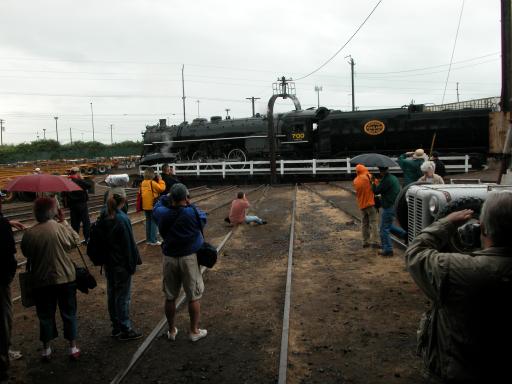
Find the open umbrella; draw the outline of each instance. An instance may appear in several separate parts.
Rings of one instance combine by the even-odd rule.
[[[398,165],[396,162],[387,156],[381,154],[373,153],[363,154],[353,157],[349,162],[354,165],[357,164],[361,164],[370,167],[397,167]]]
[[[6,185],[5,190],[10,192],[14,191],[21,192],[52,192],[75,191],[82,190],[79,186],[69,179],[62,176],[46,174],[30,174],[32,175],[20,176],[12,180]]]

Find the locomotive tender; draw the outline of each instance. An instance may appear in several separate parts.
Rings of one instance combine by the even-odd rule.
[[[490,115],[494,108],[487,104],[465,108],[442,110],[433,110],[423,105],[412,104],[401,108],[345,112],[319,107],[276,114],[274,118],[274,130],[276,137],[276,154],[279,159],[320,159],[350,157],[361,153],[376,152],[391,155],[396,155],[421,147],[429,149],[435,136],[435,149],[445,155],[470,154],[473,166],[477,166],[489,152],[489,135]],[[194,119],[191,124],[185,123],[168,127],[164,118],[158,125],[147,126],[144,135],[144,150],[140,164],[147,165],[166,162],[193,162],[262,160],[269,158],[267,118],[257,114],[254,118],[224,119],[217,115],[209,119]]]

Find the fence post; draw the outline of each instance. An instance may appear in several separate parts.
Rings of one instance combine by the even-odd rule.
[[[312,159],[312,162],[313,174],[316,175],[316,159]]]
[[[347,173],[350,174],[351,172],[350,158],[348,157],[347,156],[346,161]]]
[[[469,155],[466,154],[465,157],[465,173],[468,173],[469,169]]]
[[[225,163],[223,160],[222,165],[222,174],[224,180],[226,175],[225,168]]]
[[[284,175],[284,162],[281,158],[280,163],[280,174],[283,175]]]
[[[250,164],[250,175],[253,175],[253,162],[251,159]]]
[[[196,163],[196,173],[198,177],[200,174],[200,163],[198,163],[200,162]]]

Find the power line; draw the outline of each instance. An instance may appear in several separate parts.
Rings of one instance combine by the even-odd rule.
[[[349,43],[355,36],[364,25],[374,12],[383,0],[379,0],[372,10],[356,30],[339,50],[331,57],[319,67],[305,76],[295,79],[295,81],[301,80],[308,77],[313,74],[317,72],[321,69],[336,57]]]
[[[444,102],[447,87],[451,69],[452,64],[458,36],[462,17],[464,8],[465,0],[462,0],[462,4],[459,17],[456,33],[452,51],[449,68],[448,69],[443,95],[441,104],[445,103]]]

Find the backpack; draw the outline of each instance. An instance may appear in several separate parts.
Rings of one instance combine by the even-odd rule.
[[[101,266],[106,264],[108,258],[109,248],[109,236],[112,231],[108,229],[107,224],[105,219],[100,216],[96,221],[91,224],[90,229],[90,233],[89,240],[87,244],[87,254],[92,262],[96,266]]]

